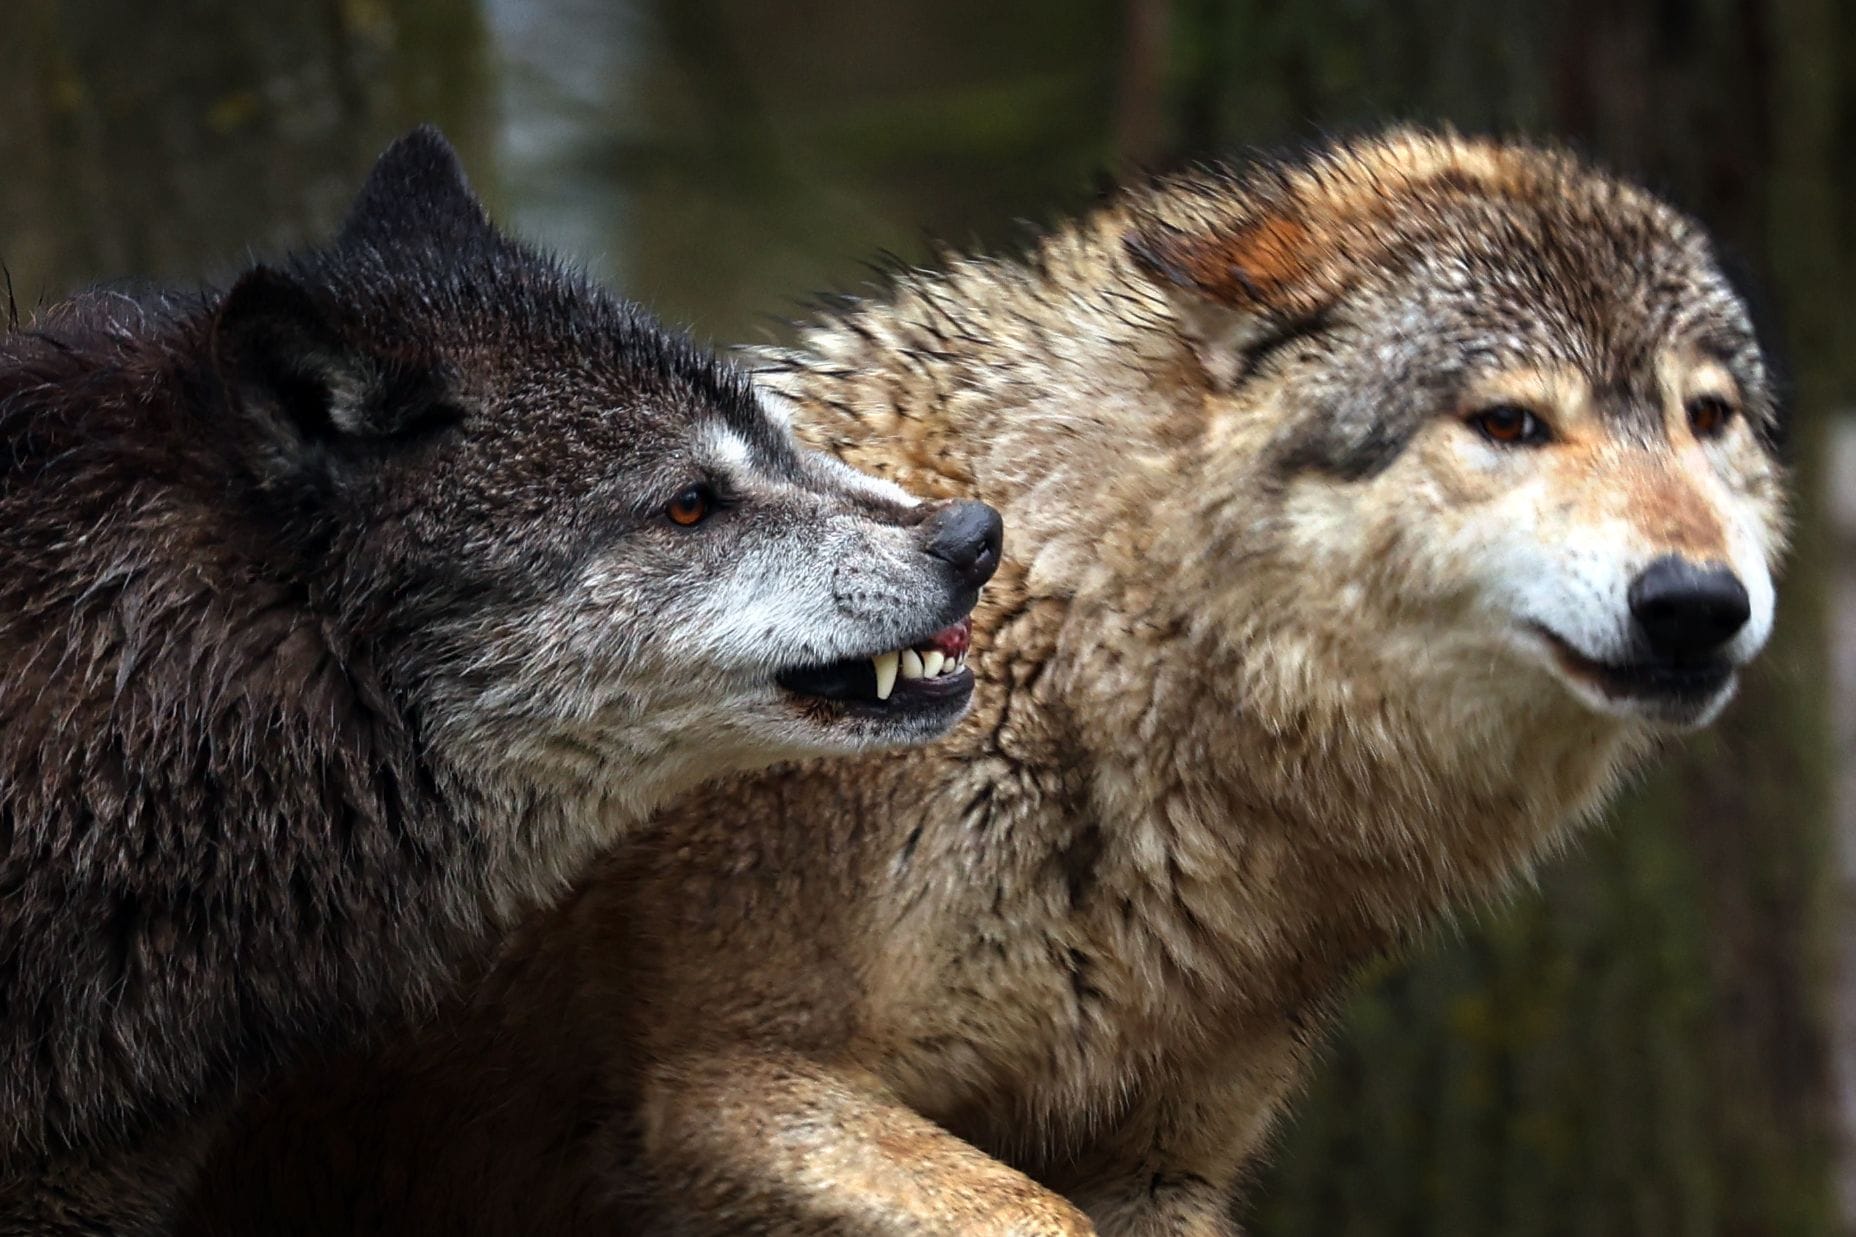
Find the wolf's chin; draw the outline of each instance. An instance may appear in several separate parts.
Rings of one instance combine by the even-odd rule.
[[[964,668],[958,675],[941,678],[931,684],[898,684],[898,689],[889,700],[829,699],[794,694],[781,689],[787,721],[782,730],[789,740],[803,745],[808,755],[851,754],[881,748],[926,744],[942,737],[965,715],[974,693],[974,677]]]
[[[1587,655],[1546,627],[1531,623],[1533,646],[1543,652],[1545,667],[1588,709],[1605,716],[1684,732],[1710,725],[1736,693],[1739,667],[1723,658],[1690,664],[1649,661],[1608,662]]]
[[[1621,720],[1630,721],[1678,732],[1697,730],[1712,723],[1731,700],[1737,688],[1737,675],[1730,673],[1726,681],[1712,693],[1700,695],[1641,696],[1612,694],[1585,681],[1565,675],[1559,676],[1574,697],[1596,713]]]

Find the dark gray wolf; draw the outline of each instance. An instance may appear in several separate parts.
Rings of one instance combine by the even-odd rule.
[[[332,246],[246,273],[222,296],[82,296],[0,336],[0,1232],[154,1230],[215,1105],[305,1047],[330,1044],[420,1007],[449,973],[522,911],[557,895],[582,860],[666,794],[710,775],[790,756],[931,739],[958,718],[972,688],[965,671],[918,689],[878,692],[877,673],[907,646],[953,640],[999,554],[998,516],[975,502],[927,505],[796,445],[736,373],[490,224],[442,137],[421,129],[384,154]]]

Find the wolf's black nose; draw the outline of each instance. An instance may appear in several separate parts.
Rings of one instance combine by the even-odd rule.
[[[963,581],[974,587],[982,585],[993,575],[999,563],[1004,524],[998,513],[985,503],[974,501],[955,501],[946,504],[923,523],[927,552],[953,566]]]
[[[1632,615],[1655,655],[1679,660],[1694,659],[1716,651],[1742,628],[1750,616],[1750,602],[1744,586],[1729,569],[1716,565],[1697,565],[1674,555],[1655,559],[1630,586],[1627,596]]]

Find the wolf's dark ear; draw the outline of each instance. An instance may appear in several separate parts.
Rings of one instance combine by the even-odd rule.
[[[1226,389],[1241,378],[1256,347],[1316,320],[1338,295],[1336,258],[1313,230],[1287,209],[1240,220],[1176,223],[1150,218],[1141,220],[1123,237],[1124,247],[1136,267],[1163,287],[1197,356],[1215,386]]]
[[[378,158],[348,214],[337,240],[340,245],[364,244],[385,249],[425,241],[452,246],[496,237],[495,229],[467,179],[455,150],[437,128],[425,124],[397,140]]]
[[[258,469],[269,476],[297,471],[311,462],[361,461],[383,445],[422,435],[455,422],[461,415],[449,397],[447,373],[442,365],[408,358],[379,356],[352,342],[335,313],[290,275],[261,265],[243,275],[221,302],[213,328],[212,362],[243,432],[239,437],[259,453]]]

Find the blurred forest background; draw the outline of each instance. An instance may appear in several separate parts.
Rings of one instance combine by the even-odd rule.
[[[1632,797],[1611,827],[1541,874],[1539,891],[1457,925],[1417,958],[1371,975],[1245,1210],[1257,1234],[1815,1234],[1849,1231],[1856,1211],[1856,769],[1856,442],[1841,411],[1856,398],[1851,215],[1856,206],[1856,12],[1839,0],[1568,0],[1564,4],[1425,0],[785,0],[5,0],[0,6],[0,250],[22,309],[102,277],[201,278],[327,231],[383,143],[420,119],[444,125],[500,215],[717,344],[777,337],[808,291],[856,286],[882,251],[924,261],[930,238],[1000,247],[1087,201],[1106,175],[1404,118],[1564,138],[1666,191],[1709,223],[1742,261],[1791,367],[1802,497],[1776,644],[1726,719]]]

